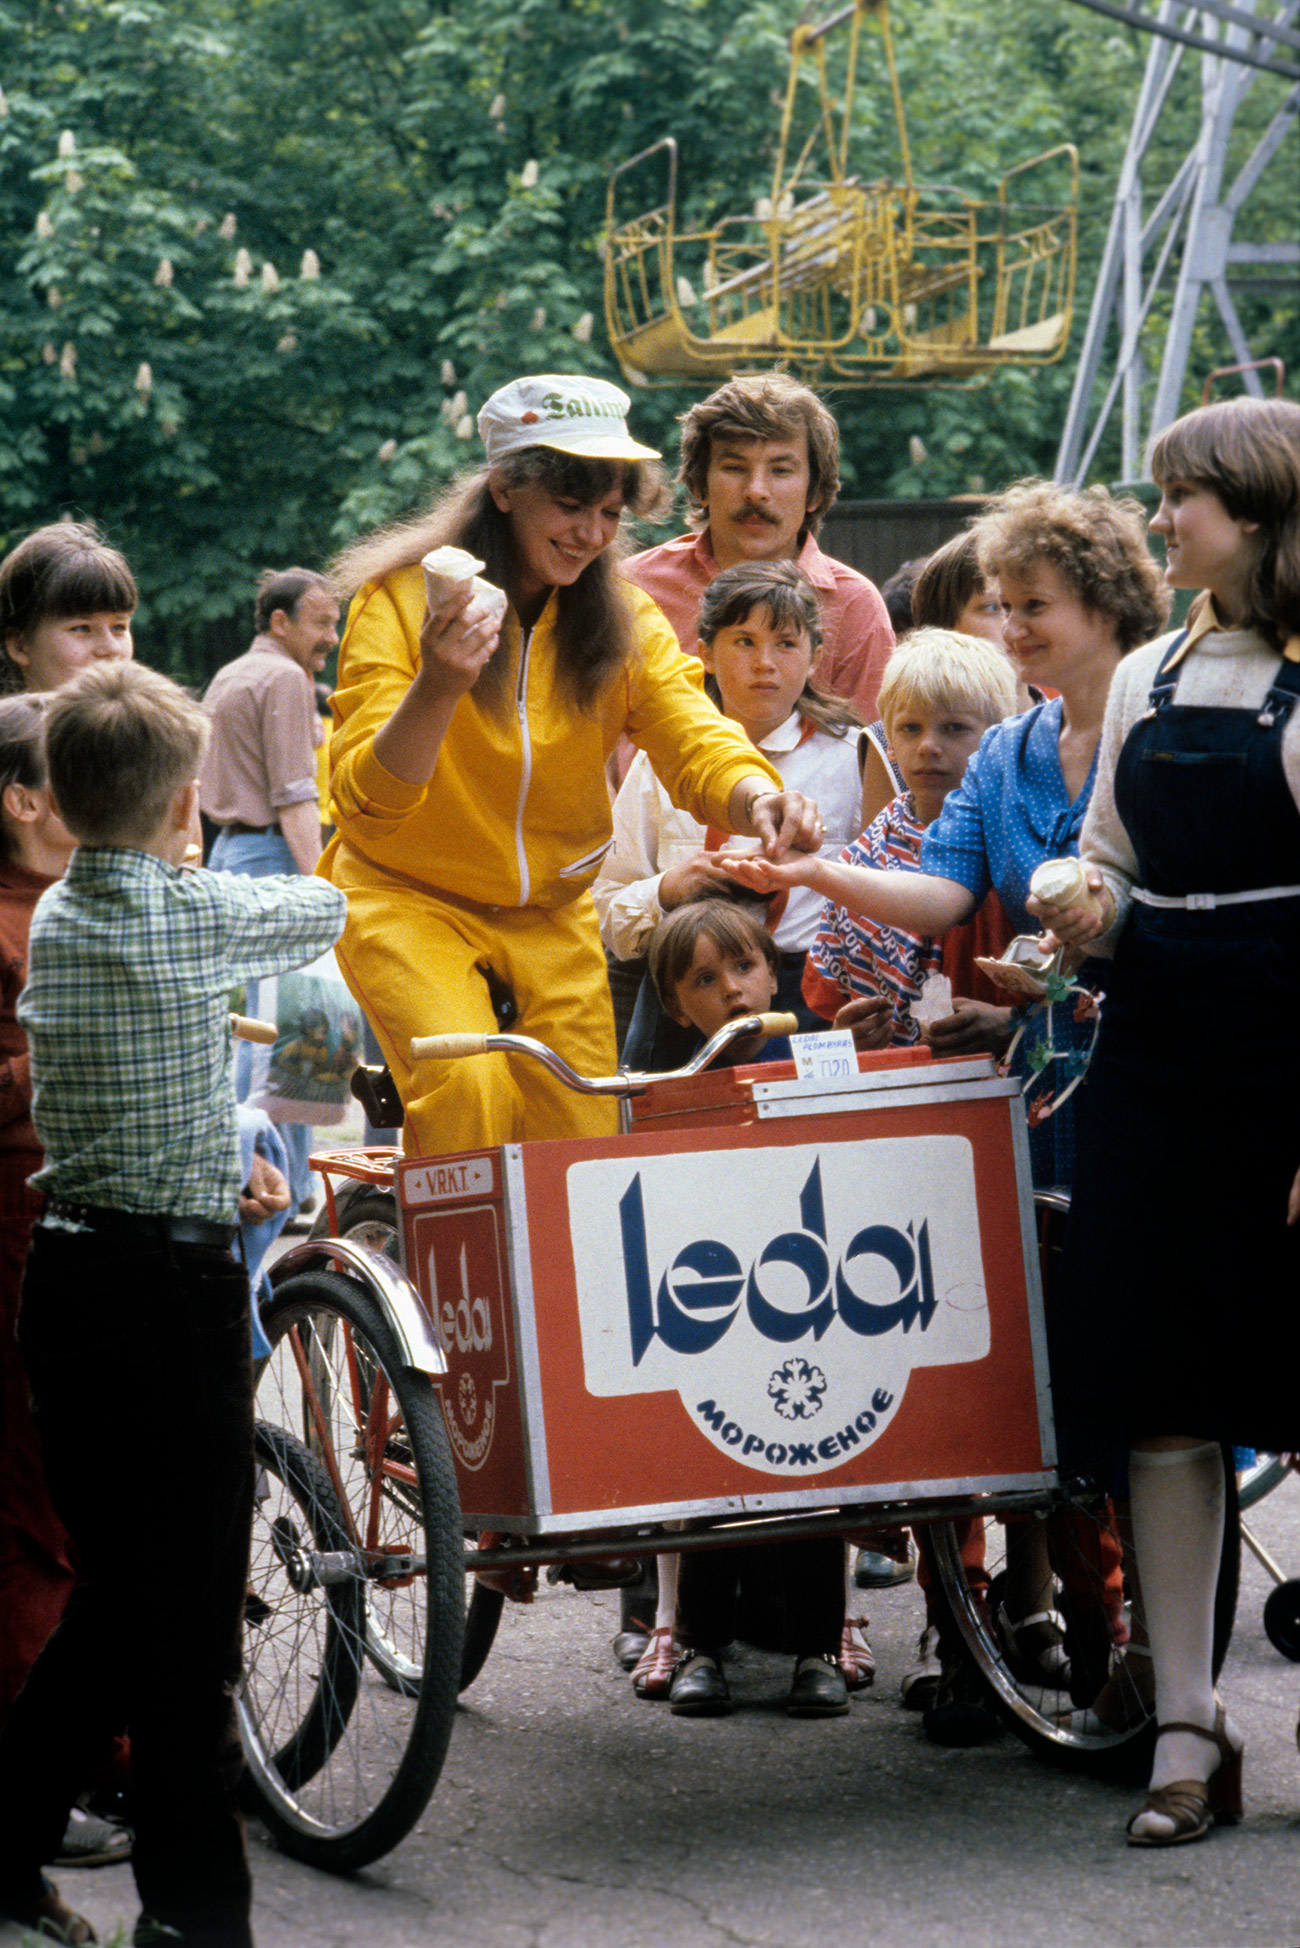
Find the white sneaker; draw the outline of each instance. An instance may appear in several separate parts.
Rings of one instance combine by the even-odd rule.
[[[901,1678],[900,1691],[903,1706],[915,1710],[924,1710],[936,1700],[942,1669],[939,1653],[939,1634],[936,1627],[930,1626],[923,1630],[918,1641],[918,1662]]]

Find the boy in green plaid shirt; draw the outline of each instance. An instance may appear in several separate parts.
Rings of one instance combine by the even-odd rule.
[[[130,662],[90,669],[50,701],[46,738],[50,789],[78,844],[66,877],[43,895],[33,918],[28,983],[17,1009],[31,1046],[35,1123],[47,1160],[33,1181],[47,1197],[29,1252],[18,1327],[53,1501],[72,1538],[80,1582],[0,1734],[0,1912],[68,1943],[95,1939],[40,1871],[58,1848],[73,1798],[117,1733],[130,1733],[134,1873],[143,1909],[134,1941],[182,1940],[190,1948],[251,1948],[249,1872],[235,1791],[241,1762],[234,1708],[253,1496],[252,1395],[247,1277],[232,1253],[240,1172],[227,997],[247,980],[305,965],[341,934],[346,901],[329,883],[299,876],[258,880],[183,867],[197,824],[197,777],[209,727],[202,709],[168,679]]]

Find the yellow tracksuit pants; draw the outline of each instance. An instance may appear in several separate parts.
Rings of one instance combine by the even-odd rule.
[[[495,1032],[497,1025],[478,961],[487,962],[512,990],[520,1012],[514,1030],[545,1042],[583,1075],[608,1075],[617,1063],[605,960],[590,893],[556,909],[479,906],[383,878],[360,856],[341,846],[331,876],[348,896],[348,920],[336,952],[343,976],[374,1028],[406,1109],[404,1143],[409,1155],[437,1155],[534,1138],[605,1136],[618,1132],[616,1100],[575,1094],[528,1057],[495,1054],[411,1065],[408,1046],[412,1037],[450,1031]]]

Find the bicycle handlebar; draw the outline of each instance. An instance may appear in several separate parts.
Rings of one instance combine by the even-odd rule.
[[[449,1059],[495,1052],[522,1054],[537,1060],[561,1081],[581,1094],[628,1096],[642,1093],[651,1083],[693,1076],[705,1068],[723,1048],[741,1037],[758,1034],[768,1037],[799,1033],[799,1019],[791,1013],[776,1012],[745,1016],[724,1024],[685,1066],[669,1072],[622,1071],[612,1077],[584,1078],[551,1049],[531,1036],[487,1033],[449,1033],[411,1039],[410,1060]]]
[[[274,1045],[278,1032],[277,1024],[232,1013],[230,1017],[231,1031],[236,1039],[267,1045]]]

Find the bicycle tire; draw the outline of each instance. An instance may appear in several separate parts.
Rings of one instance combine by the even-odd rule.
[[[337,1196],[339,1235],[369,1245],[371,1249],[397,1259],[399,1255],[399,1221],[394,1193],[360,1183]],[[505,1601],[504,1593],[486,1588],[471,1575],[468,1579],[464,1651],[459,1687],[464,1690],[480,1675],[495,1640]],[[366,1650],[374,1667],[392,1690],[412,1697],[419,1676],[398,1647],[389,1641],[371,1617],[368,1624]],[[327,1216],[324,1212],[312,1235],[329,1236]]]
[[[1103,1622],[1107,1597],[1100,1568],[1105,1552],[1102,1532],[1110,1532],[1112,1506],[1103,1489],[1081,1482],[1066,1491],[1057,1509],[1045,1518],[1055,1591],[1042,1607],[1058,1607],[1065,1616],[1065,1648],[1073,1669],[1068,1692],[1014,1666],[993,1622],[993,1605],[973,1594],[961,1563],[959,1530],[954,1523],[933,1524],[928,1537],[944,1599],[952,1610],[964,1644],[999,1716],[1037,1756],[1066,1768],[1117,1776],[1144,1775],[1149,1766],[1154,1736],[1154,1716],[1131,1688],[1122,1701],[1131,1723],[1123,1730],[1083,1727],[1071,1721],[1072,1708],[1087,1706],[1111,1671],[1123,1674]],[[1214,1672],[1216,1679],[1226,1655],[1236,1611],[1240,1563],[1240,1538],[1231,1447],[1225,1447],[1225,1525],[1215,1597]],[[994,1561],[986,1565],[995,1580],[1000,1570]]]
[[[399,1259],[399,1222],[394,1193],[367,1183],[355,1183],[336,1192],[338,1220],[337,1235],[367,1245],[378,1253]],[[332,1236],[327,1207],[321,1213],[309,1235],[314,1239]]]
[[[272,1347],[259,1384],[258,1411],[307,1448],[328,1479],[360,1583],[361,1616],[354,1619],[357,1689],[347,1721],[312,1777],[281,1773],[275,1759],[284,1742],[263,1736],[269,1704],[246,1693],[241,1710],[250,1800],[283,1850],[327,1872],[352,1872],[388,1852],[411,1830],[429,1802],[444,1761],[455,1713],[464,1630],[463,1547],[454,1478],[438,1399],[427,1377],[403,1368],[379,1307],[359,1282],[329,1271],[308,1271],[280,1285],[262,1320]],[[373,1618],[419,1674],[410,1696],[366,1676]],[[301,1675],[286,1669],[281,1682],[296,1691]]]
[[[381,1255],[400,1260],[397,1210],[393,1193],[359,1182],[335,1194],[340,1236],[364,1244]],[[419,1666],[386,1634],[372,1606],[368,1605],[365,1649],[371,1663],[386,1684],[398,1694],[410,1698],[416,1696],[421,1678]],[[311,1235],[329,1235],[327,1209]]]
[[[1246,1512],[1275,1490],[1292,1471],[1288,1462],[1280,1456],[1260,1454],[1253,1466],[1242,1471],[1238,1483],[1238,1501],[1240,1513]]]
[[[472,1684],[483,1669],[494,1642],[506,1599],[503,1591],[490,1589],[474,1579],[467,1604],[464,1645],[460,1678],[460,1687],[462,1691]]]
[[[360,1647],[363,1635],[362,1579],[325,1584],[312,1577],[311,1564],[322,1557],[346,1555],[350,1545],[328,1472],[306,1446],[280,1428],[259,1421],[254,1434],[257,1486],[245,1620],[244,1691],[254,1697],[263,1741],[273,1745],[272,1764],[294,1791],[318,1773],[344,1734],[360,1682]],[[290,1694],[280,1680],[289,1667],[298,1680]]]

